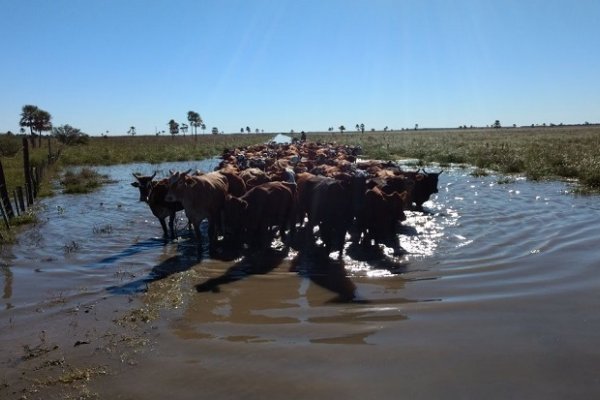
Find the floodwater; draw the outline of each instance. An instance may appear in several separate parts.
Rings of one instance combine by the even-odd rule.
[[[61,195],[41,200],[40,223],[23,231],[18,244],[4,249],[0,270],[0,285],[3,289],[0,316],[3,361],[0,369],[19,368],[18,351],[26,339],[56,331],[58,316],[102,302],[120,301],[158,313],[144,325],[148,343],[132,355],[102,359],[109,372],[90,380],[87,388],[103,399],[208,399],[319,398],[335,399],[394,398],[419,399],[523,398],[532,399],[587,399],[600,397],[600,202],[598,196],[577,196],[567,183],[514,180],[502,184],[503,176],[472,177],[470,169],[452,168],[440,175],[439,193],[424,205],[430,214],[409,213],[399,240],[407,253],[395,259],[387,249],[371,256],[350,247],[340,261],[334,252],[329,259],[275,249],[262,255],[227,261],[197,259],[182,214],[177,226],[183,235],[178,241],[163,242],[161,227],[130,185],[132,172],[167,174],[168,169],[213,169],[215,159],[200,163],[138,164],[97,169],[116,181],[89,195]],[[77,344],[92,342],[76,335],[81,331],[72,320],[62,330]],[[96,353],[91,349],[80,357],[93,362]],[[95,316],[98,324],[112,316]]]

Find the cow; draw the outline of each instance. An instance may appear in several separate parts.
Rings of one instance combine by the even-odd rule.
[[[342,259],[346,232],[350,229],[353,219],[353,202],[351,190],[347,182],[327,177],[313,175],[309,173],[298,174],[298,218],[302,221],[307,214],[306,233],[307,244],[313,240],[313,231],[315,226],[319,226],[319,234],[327,252],[339,251],[338,257]]]
[[[414,210],[423,212],[423,203],[429,200],[430,196],[433,194],[438,193],[438,184],[439,176],[443,171],[436,173],[427,172],[423,169],[416,172],[402,172],[403,175],[410,179],[414,179],[414,187],[408,191],[407,202],[411,206],[414,202]]]
[[[358,227],[363,236],[362,240],[362,244],[366,246],[381,244],[391,247],[396,255],[401,253],[401,249],[396,231],[396,227],[399,222],[407,220],[403,210],[403,206],[407,192],[386,194],[383,190],[376,186],[371,189],[368,189],[365,193],[364,207],[357,220]]]
[[[227,180],[228,184],[228,194],[238,197],[242,196],[246,193],[247,189],[246,183],[244,181],[239,175],[237,171],[233,168],[224,168],[216,171],[223,175],[224,175]]]
[[[291,216],[294,206],[294,195],[287,182],[271,181],[254,187],[240,197],[228,195],[225,201],[224,210],[225,227],[232,232],[233,237],[241,239],[252,249],[268,248],[271,243],[271,228],[275,226],[279,229],[280,236],[285,243],[286,236],[285,232],[287,228],[293,229]]]
[[[200,224],[204,219],[208,219],[209,252],[213,253],[216,248],[218,236],[218,229],[220,225],[222,210],[228,190],[228,185],[227,178],[222,174],[218,172],[213,172],[197,176],[191,176],[186,172],[175,172],[168,179],[168,191],[166,197],[166,201],[178,201],[182,203],[185,212],[193,227],[198,245],[199,250],[202,242],[200,230]]]
[[[263,169],[256,168],[247,168],[249,169],[242,170],[239,175],[244,181],[246,185],[247,191],[253,187],[270,181],[270,179]]]
[[[176,236],[174,227],[174,223],[177,211],[183,210],[183,206],[179,201],[172,202],[165,199],[168,189],[168,180],[164,179],[157,181],[152,180],[156,176],[156,172],[150,176],[144,176],[132,173],[136,180],[130,184],[139,189],[140,196],[139,200],[147,203],[152,213],[159,221],[163,230],[163,234],[165,238],[170,236],[173,240]],[[169,231],[164,220],[168,217],[169,219],[168,225]]]

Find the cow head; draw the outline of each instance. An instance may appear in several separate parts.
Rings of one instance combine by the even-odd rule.
[[[190,168],[188,171],[182,172],[178,171],[174,172],[170,170],[171,175],[167,178],[167,182],[168,190],[166,195],[165,200],[169,202],[173,202],[178,201],[178,198],[183,185],[185,185],[187,179],[193,179],[187,175],[191,170]]]
[[[156,176],[156,172],[150,176],[144,176],[133,173],[134,178],[135,177],[136,181],[132,182],[131,185],[139,189],[140,194],[139,201],[147,201],[150,192],[152,188],[152,179]]]

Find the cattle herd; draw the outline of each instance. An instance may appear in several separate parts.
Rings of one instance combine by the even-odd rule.
[[[154,180],[156,173],[150,176],[133,175],[137,179],[131,184],[139,189],[141,201],[147,202],[151,211],[160,221],[165,237],[175,238],[176,234],[173,222],[177,211],[184,210],[193,229],[201,255],[202,234],[199,227],[203,220],[208,219],[208,248],[211,255],[217,254],[221,246],[236,246],[246,252],[257,252],[270,247],[277,237],[286,246],[303,244],[299,251],[320,248],[327,254],[336,251],[341,258],[347,240],[362,246],[384,245],[392,248],[395,254],[402,254],[397,231],[399,224],[406,219],[404,209],[423,211],[422,204],[437,191],[438,177],[441,172],[405,171],[393,162],[359,160],[360,147],[303,141],[295,141],[289,144],[272,143],[225,150],[215,171],[205,173],[198,171],[171,171],[170,176],[160,180]],[[168,228],[165,221],[169,217]]]

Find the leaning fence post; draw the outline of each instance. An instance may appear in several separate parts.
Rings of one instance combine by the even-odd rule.
[[[0,198],[5,207],[5,211],[7,212],[7,217],[10,218],[14,217],[14,212],[11,205],[6,184],[3,168],[1,161],[0,162]]]
[[[6,210],[2,201],[0,201],[0,210],[2,214],[2,217],[6,226],[7,230],[10,230],[10,226],[9,221]]]

